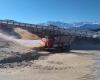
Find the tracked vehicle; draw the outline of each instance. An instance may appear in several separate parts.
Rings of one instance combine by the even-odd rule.
[[[75,36],[67,31],[66,30],[65,28],[59,27],[52,25],[45,26],[43,25],[38,25],[32,24],[22,23],[11,20],[0,20],[0,29],[4,31],[6,33],[8,31],[10,32],[8,33],[12,35],[15,33],[12,33],[14,27],[15,28],[21,28],[25,30],[28,30],[30,33],[35,34],[41,38],[45,44],[43,47],[46,49],[44,50],[55,51],[70,51],[70,46],[75,37]]]

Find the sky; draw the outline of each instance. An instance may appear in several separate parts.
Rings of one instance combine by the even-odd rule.
[[[59,21],[69,23],[86,21],[91,22],[100,22],[100,0],[0,0],[0,19],[10,19],[19,21],[23,22],[32,23],[43,23],[49,21]]]

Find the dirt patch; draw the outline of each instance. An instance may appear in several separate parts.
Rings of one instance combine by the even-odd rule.
[[[43,59],[39,59],[34,61],[28,62],[28,63],[32,65],[29,65],[24,62],[22,62],[23,66],[21,65],[17,63],[14,63],[15,66],[17,64],[18,67],[9,68],[1,69],[0,70],[0,78],[3,80],[9,80],[7,79],[14,80],[91,80],[89,79],[93,80],[94,78],[92,79],[93,75],[91,78],[90,71],[91,73],[89,66],[90,66],[94,63],[93,61],[89,59],[85,56],[78,55],[78,52],[77,54],[67,53],[69,54],[64,53],[58,54],[60,53],[53,54],[49,54],[49,55],[45,53],[44,54],[42,53],[44,57]],[[11,67],[13,66],[11,65],[10,65]],[[26,66],[23,65],[28,65]],[[89,54],[88,56],[90,56]]]
[[[84,66],[89,65],[93,62],[89,63],[91,62],[84,57],[74,54],[67,54],[61,53],[63,54],[53,54],[47,57],[47,59],[43,60],[36,60],[35,63],[36,67],[34,68],[38,68],[37,67],[41,69],[42,69],[46,70],[44,69],[50,70],[54,70],[61,69],[59,70],[64,69],[75,67]]]

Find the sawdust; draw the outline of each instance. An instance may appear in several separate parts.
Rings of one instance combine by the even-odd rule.
[[[31,33],[27,30],[20,28],[14,28],[14,31],[20,35],[21,39],[27,39],[25,40],[29,39],[32,40],[39,39],[41,38],[36,35]]]

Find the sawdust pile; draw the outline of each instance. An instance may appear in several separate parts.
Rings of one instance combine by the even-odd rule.
[[[25,40],[29,39],[32,40],[39,39],[41,38],[36,35],[31,33],[27,30],[20,28],[14,28],[14,31],[18,34],[20,35],[21,39],[27,39]]]

